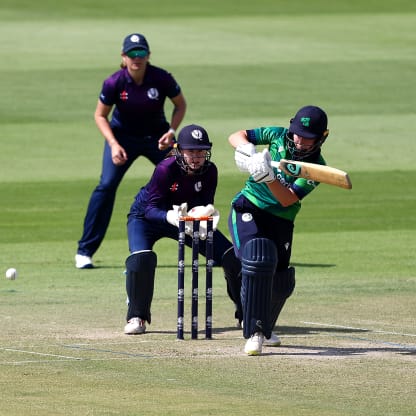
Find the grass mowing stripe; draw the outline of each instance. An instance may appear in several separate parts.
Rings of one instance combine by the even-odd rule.
[[[221,0],[213,0],[209,2],[190,0],[181,0],[174,3],[169,0],[158,0],[158,8],[151,3],[141,0],[137,2],[140,9],[139,18],[145,21],[149,18],[156,18],[161,19],[166,18],[185,17],[189,19],[202,16],[213,18],[226,16],[233,17],[264,15],[304,15],[315,16],[321,14],[329,14],[335,16],[344,14],[349,15],[355,13],[376,15],[382,13],[390,13],[407,11],[409,13],[416,11],[415,3],[411,0],[397,0],[393,2],[382,1],[378,2],[371,1],[363,2],[359,0],[350,0],[346,3],[337,1],[317,0],[312,3],[303,1],[299,4],[280,0],[258,0],[254,8],[251,0],[240,0],[237,9],[234,2],[225,2]],[[62,22],[73,17],[84,19],[94,18],[98,20],[110,16],[114,19],[121,18],[127,19],[131,18],[131,2],[127,0],[118,0],[116,9],[113,2],[109,0],[73,0],[68,4],[58,6],[53,0],[41,0],[35,4],[28,0],[2,0],[2,15],[5,20],[29,21],[41,19],[54,21],[58,20]]]
[[[284,120],[280,121],[284,125],[300,103],[314,102],[324,107],[330,116],[349,115],[413,114],[410,104],[415,103],[415,97],[408,85],[412,83],[415,66],[414,61],[400,60],[365,62],[314,62],[304,60],[301,65],[293,67],[291,63],[245,65],[243,69],[238,65],[188,65],[184,67],[176,67],[170,64],[168,68],[178,80],[192,105],[187,116],[195,119],[210,118],[230,119],[252,116],[252,108],[255,107],[257,117],[268,117],[275,116],[275,95],[284,96],[285,100],[279,107],[279,114],[286,114]],[[103,71],[77,70],[67,68],[56,70],[33,70],[29,73],[17,71],[2,71],[2,77],[6,78],[11,85],[4,89],[4,99],[0,104],[0,122],[14,123],[29,122],[69,122],[78,117],[86,123],[91,120],[104,75]],[[311,85],[306,92],[296,87],[305,82],[303,67],[308,64],[308,81]],[[194,86],[202,76],[206,81],[195,90]],[[401,70],[400,78],[397,78],[395,69],[399,65]],[[23,77],[26,81],[24,87],[17,81]],[[222,103],[223,111],[218,112],[218,101]],[[359,64],[361,72],[354,70]],[[116,71],[116,65],[108,73]],[[17,101],[12,99],[17,96],[21,98]],[[63,78],[67,80],[65,84],[61,84]],[[216,76],[220,70],[221,78]],[[273,90],[275,94],[269,94]]]
[[[356,172],[351,174],[353,185],[353,191],[340,190],[323,184],[303,202],[304,207],[300,214],[296,224],[297,232],[362,231],[390,230],[394,231],[416,229],[416,218],[413,214],[416,198],[416,194],[411,192],[403,193],[402,189],[411,189],[416,180],[416,171],[387,171],[385,172]],[[9,196],[0,200],[0,226],[1,230],[0,243],[13,243],[33,241],[49,241],[78,240],[83,218],[83,211],[90,193],[95,183],[88,181],[66,181],[62,182],[0,183],[0,194]],[[127,211],[138,188],[136,179],[126,179],[119,192],[108,238],[124,239],[126,235],[125,227]],[[226,230],[226,219],[228,215],[230,201],[234,195],[230,193],[230,189],[238,189],[243,185],[240,176],[222,176],[217,196],[218,207],[223,214],[220,225]],[[368,189],[373,191],[369,199]]]

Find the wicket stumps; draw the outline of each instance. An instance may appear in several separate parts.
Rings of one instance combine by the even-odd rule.
[[[199,250],[200,238],[199,227],[201,221],[207,221],[206,254],[206,273],[205,271],[206,283],[205,302],[206,306],[205,311],[205,338],[212,339],[212,279],[213,257],[213,217],[201,217],[197,218],[191,217],[181,217],[179,223],[178,250],[178,285],[177,302],[178,306],[177,321],[177,339],[184,339],[184,298],[185,276],[185,226],[187,221],[192,224],[192,282],[191,327],[191,339],[198,339],[198,303],[199,297],[198,293],[199,277]]]

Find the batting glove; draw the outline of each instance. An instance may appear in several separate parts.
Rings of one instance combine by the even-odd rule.
[[[255,146],[251,143],[245,143],[237,146],[237,147],[234,154],[236,164],[240,171],[244,172],[248,172],[248,162],[252,155],[256,153]]]
[[[273,169],[271,165],[271,156],[268,149],[264,149],[261,153],[256,153],[249,159],[248,164],[248,170],[254,181],[258,183],[265,182],[271,182],[275,179],[275,175]]]

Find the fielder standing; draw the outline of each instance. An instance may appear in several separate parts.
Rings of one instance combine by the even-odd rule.
[[[217,229],[220,213],[213,207],[218,178],[217,168],[211,160],[211,143],[205,129],[197,125],[188,125],[180,131],[174,154],[158,164],[148,184],[141,189],[135,198],[128,215],[127,229],[130,255],[126,258],[126,288],[129,301],[126,324],[124,330],[125,334],[143,334],[146,329],[146,322],[151,323],[151,306],[153,295],[157,256],[153,249],[154,244],[162,238],[169,238],[177,241],[179,220],[180,216],[213,216],[213,239],[214,251],[213,255],[214,265],[223,267],[226,281],[240,281],[241,263],[235,256],[232,243]],[[190,248],[192,244],[191,230],[187,229],[185,242]],[[241,304],[239,298],[236,302],[236,317],[241,317]],[[199,243],[200,253],[205,256],[205,239]],[[206,229],[201,221],[200,234],[202,240]]]
[[[91,196],[84,221],[83,235],[79,241],[75,262],[77,268],[84,269],[93,268],[92,257],[99,247],[104,237],[111,219],[117,189],[124,175],[135,160],[140,156],[144,156],[155,165],[165,158],[169,152],[174,141],[175,132],[184,118],[186,110],[186,102],[180,87],[172,75],[163,69],[149,64],[150,49],[146,38],[140,34],[130,34],[124,40],[121,53],[122,59],[121,70],[117,71],[104,81],[95,112],[95,122],[105,141],[100,181]],[[170,122],[165,119],[164,106],[167,97],[174,104]],[[110,122],[109,116],[114,107]]]
[[[248,355],[261,355],[263,345],[277,346],[281,344],[280,339],[272,331],[286,300],[293,292],[295,285],[295,271],[293,267],[289,267],[291,254],[294,224],[295,218],[301,207],[301,200],[318,186],[317,182],[287,175],[278,169],[271,168],[270,160],[278,161],[283,158],[320,164],[325,164],[320,150],[328,135],[326,114],[321,108],[314,106],[307,106],[300,109],[290,121],[290,128],[278,127],[263,127],[238,131],[230,135],[229,142],[235,149],[236,164],[241,171],[249,172],[250,176],[241,192],[234,197],[229,218],[229,229],[233,240],[235,252],[242,264],[241,300],[243,311],[243,335],[246,340],[245,351]],[[256,146],[267,146],[262,152],[256,152]],[[233,285],[238,286],[238,281]]]

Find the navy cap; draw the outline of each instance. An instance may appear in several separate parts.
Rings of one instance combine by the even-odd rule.
[[[209,141],[209,137],[207,131],[203,127],[193,124],[183,127],[178,135],[178,139],[177,141],[180,149],[191,149],[210,150],[213,144]]]
[[[320,108],[316,106],[309,105],[302,108],[296,113],[295,117],[290,120],[289,132],[305,138],[314,139],[318,139],[322,138],[327,130],[327,125],[328,121],[326,113]]]
[[[140,49],[144,50],[149,51],[149,46],[147,41],[145,37],[142,35],[138,33],[134,33],[127,36],[124,40],[122,50],[123,53],[126,53],[134,49]]]

